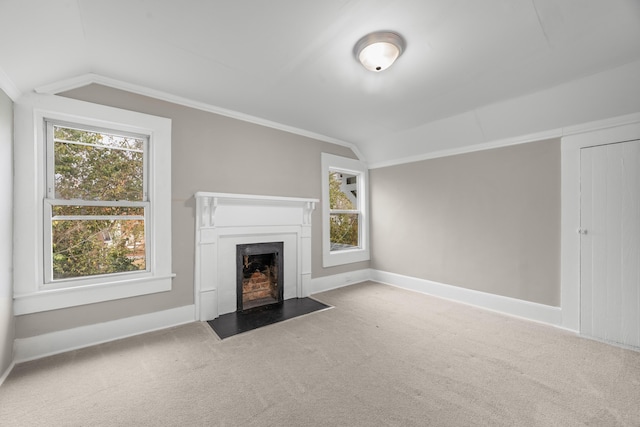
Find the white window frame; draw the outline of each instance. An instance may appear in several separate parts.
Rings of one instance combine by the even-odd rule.
[[[368,170],[365,164],[358,160],[347,158],[326,153],[321,153],[322,182],[322,233],[323,267],[329,267],[370,260],[370,253],[369,223],[368,182]],[[359,211],[359,248],[345,249],[331,252],[330,233],[329,179],[330,171],[338,171],[357,176]]]
[[[149,176],[147,172],[149,159],[149,135],[125,132],[120,129],[106,129],[89,126],[85,123],[71,123],[54,120],[48,117],[45,121],[45,145],[46,157],[45,174],[46,186],[44,204],[44,274],[45,287],[49,289],[95,283],[96,280],[102,280],[111,281],[115,275],[134,274],[140,274],[151,271],[152,267],[149,261],[149,250],[152,246],[147,226],[152,205],[148,197],[148,186]],[[145,238],[145,269],[136,271],[77,277],[65,279],[53,279],[52,241],[53,237],[51,223],[53,217],[52,213],[53,207],[58,205],[117,206],[140,207],[144,209]],[[55,198],[55,166],[53,126],[80,128],[89,131],[131,137],[144,140],[143,159],[143,196],[141,201],[105,201],[63,200]]]
[[[15,133],[14,156],[15,165],[14,276],[14,313],[18,315],[57,309],[154,293],[169,291],[172,285],[171,254],[171,120],[164,118],[51,95],[27,94],[15,103]],[[51,204],[47,199],[46,179],[47,165],[46,128],[45,123],[47,119],[59,122],[74,123],[92,127],[148,136],[147,190],[150,204],[145,222],[148,270],[52,281],[48,283],[45,271],[47,252],[51,247],[44,242],[51,235],[45,231],[49,218],[45,209],[50,209]]]

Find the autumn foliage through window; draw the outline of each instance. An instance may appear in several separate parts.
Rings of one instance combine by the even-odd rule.
[[[340,171],[330,171],[329,176],[329,190],[330,214],[329,218],[330,226],[330,237],[331,251],[338,251],[357,248],[360,246],[359,241],[359,216],[360,218],[358,195],[358,176]]]
[[[50,210],[51,252],[51,279],[55,280],[107,274],[147,270],[146,259],[145,219],[148,206],[145,177],[145,151],[147,147],[147,138],[143,136],[123,135],[97,129],[87,129],[77,126],[47,122],[48,148],[47,202],[46,208]]]

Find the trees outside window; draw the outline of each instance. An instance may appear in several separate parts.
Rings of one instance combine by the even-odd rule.
[[[358,160],[322,153],[321,159],[322,167],[322,186],[323,196],[322,211],[323,221],[322,228],[323,266],[326,267],[368,260],[370,255],[369,246],[368,206],[367,198],[368,174],[367,166]]]
[[[14,209],[14,313],[20,315],[170,291],[172,287],[171,234],[171,119],[47,94],[28,93],[22,96],[14,105]]]
[[[147,271],[146,254],[145,221],[148,205],[145,175],[145,162],[148,137],[136,135],[125,135],[104,130],[47,121],[47,196],[46,205],[49,210],[51,247],[50,254],[50,280],[55,280],[143,270]]]
[[[356,248],[360,246],[359,241],[359,214],[357,192],[357,176],[349,173],[331,170],[329,174],[329,192],[330,214],[330,235],[331,251],[344,250]]]

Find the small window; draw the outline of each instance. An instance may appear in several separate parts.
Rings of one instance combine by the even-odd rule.
[[[337,170],[330,169],[329,176],[329,198],[330,220],[330,251],[339,251],[361,248],[360,236],[361,212],[360,212],[358,196],[358,176],[350,173]]]
[[[323,254],[323,267],[369,260],[367,200],[367,168],[359,161],[323,153],[322,157],[323,183]]]
[[[49,235],[45,245],[46,282],[126,272],[147,271],[146,219],[149,206],[147,194],[146,165],[148,136],[138,135],[46,120],[47,151],[47,197],[45,201],[46,229]]]

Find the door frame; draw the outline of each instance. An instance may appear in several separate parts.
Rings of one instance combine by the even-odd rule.
[[[563,129],[563,136],[561,140],[561,293],[562,327],[580,333],[580,291],[581,287],[580,276],[580,236],[578,232],[580,225],[580,184],[581,172],[580,155],[581,149],[602,145],[640,139],[640,113],[583,125],[576,127]]]

